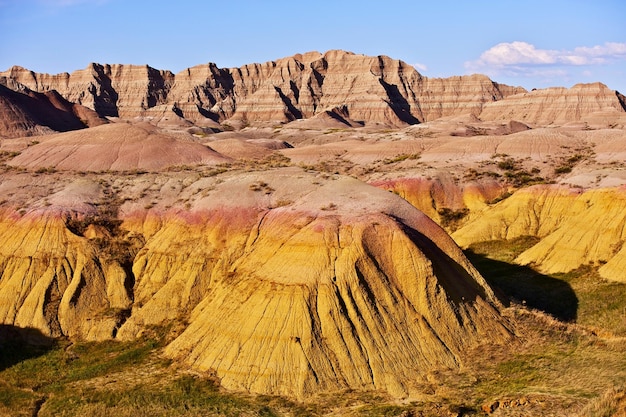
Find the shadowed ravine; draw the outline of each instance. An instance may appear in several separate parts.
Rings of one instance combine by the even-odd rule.
[[[508,305],[513,301],[544,312],[564,321],[575,322],[577,317],[578,299],[570,285],[566,282],[540,273],[527,266],[522,266],[492,259],[484,255],[475,253],[470,250],[464,251],[468,258],[494,290],[504,304]]]

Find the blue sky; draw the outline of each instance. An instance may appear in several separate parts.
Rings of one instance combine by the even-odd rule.
[[[262,62],[313,50],[341,49],[368,55],[387,55],[414,65],[424,75],[435,78],[483,72],[499,83],[522,86],[528,89],[555,86],[569,87],[580,82],[600,81],[626,95],[626,0],[498,0],[358,1],[346,0],[290,1],[110,0],[0,0],[0,71],[17,64],[38,72],[57,73],[85,68],[90,62],[134,64],[144,64],[177,72],[188,67],[214,61],[219,67],[232,67],[254,62]]]

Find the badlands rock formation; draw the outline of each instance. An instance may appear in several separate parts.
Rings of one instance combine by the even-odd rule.
[[[166,97],[174,77],[171,72],[156,70],[148,66],[122,65],[102,65],[93,63],[85,69],[76,71],[71,74],[65,73],[53,75],[36,73],[20,67],[14,67],[0,74],[34,91],[45,92],[55,90],[69,101],[83,105],[92,109],[102,116],[110,116],[126,118],[132,118],[140,115],[143,110],[165,103]]]
[[[191,178],[183,172],[131,176],[104,174],[99,180],[77,179],[57,173],[7,175],[2,186],[3,195],[14,196],[3,203],[1,233],[4,243],[0,253],[0,317],[3,323],[40,329],[44,334],[96,340],[114,337],[134,339],[149,326],[183,321],[189,325],[166,349],[166,354],[199,370],[215,372],[226,388],[301,398],[315,393],[347,388],[384,390],[397,397],[409,396],[416,381],[426,370],[460,365],[465,349],[485,341],[505,341],[511,336],[491,290],[447,234],[430,219],[397,196],[347,177],[306,174],[300,167],[266,171]],[[171,206],[186,198],[186,206]],[[33,207],[18,212],[17,205]]]
[[[39,329],[46,335],[91,340],[132,340],[159,326],[175,325],[164,355],[199,372],[215,373],[225,388],[299,398],[344,389],[385,391],[396,397],[412,397],[420,378],[430,371],[462,365],[470,348],[483,342],[509,342],[514,325],[503,319],[493,292],[456,245],[531,235],[540,240],[515,260],[550,274],[592,264],[607,279],[624,282],[626,226],[625,98],[600,83],[528,92],[496,83],[481,75],[429,80],[401,61],[329,50],[325,55],[316,52],[225,70],[211,64],[192,67],[176,75],[144,66],[94,65],[71,74],[45,75],[15,67],[0,75],[0,177],[0,324]],[[454,234],[455,242],[433,220]]]
[[[40,92],[56,91],[67,100],[91,108],[102,116],[130,119],[138,117],[167,125],[188,126],[193,124],[219,129],[222,122],[238,126],[262,123],[279,123],[321,117],[350,126],[371,125],[404,126],[452,116],[471,115],[483,121],[517,120],[536,125],[579,121],[587,115],[602,112],[623,112],[626,105],[625,97],[599,83],[575,86],[571,89],[555,88],[527,92],[523,89],[499,84],[482,75],[441,78],[430,78],[420,75],[412,66],[385,56],[371,57],[340,51],[329,51],[325,53],[311,52],[260,64],[251,64],[238,68],[222,69],[213,64],[198,65],[175,74],[147,66],[90,64],[87,69],[57,75],[41,74],[19,67],[14,67],[0,74],[13,89],[25,88]]]
[[[379,123],[395,126],[418,123],[441,117],[468,113],[479,114],[484,104],[525,90],[497,84],[485,77],[477,75],[442,79],[431,79],[421,76],[412,66],[385,56],[371,57],[340,51],[330,51],[324,54],[313,52],[260,64],[252,64],[239,68],[221,69],[213,64],[192,67],[175,75],[146,66],[105,65],[91,64],[87,69],[58,75],[39,74],[19,67],[14,67],[0,74],[35,91],[56,90],[67,99],[91,108],[103,116],[136,117],[180,117],[200,125],[229,119],[243,123],[266,121],[281,122],[311,117],[317,114],[328,112],[337,117],[348,118],[358,122]]]
[[[108,121],[89,108],[69,102],[54,91],[39,93],[23,88],[19,91],[14,91],[3,84],[0,77],[0,137],[11,138],[16,137],[38,135],[60,131],[76,130],[100,125]]]
[[[85,130],[62,134],[46,136],[37,145],[28,147],[9,163],[12,165],[37,169],[53,169],[81,171],[128,170],[156,170],[174,166],[193,164],[204,164],[213,165],[229,161],[229,159],[202,145],[186,139],[162,134],[153,126],[147,123],[131,125],[124,123],[116,123]]]
[[[484,106],[479,118],[486,120],[518,120],[540,126],[545,126],[553,124],[561,124],[578,121],[586,115],[598,112],[610,112],[616,114],[626,111],[626,101],[624,96],[610,89],[602,83],[593,83],[589,84],[578,84],[569,89],[563,88],[551,88],[541,89],[514,95],[509,97],[504,101],[494,102]]]

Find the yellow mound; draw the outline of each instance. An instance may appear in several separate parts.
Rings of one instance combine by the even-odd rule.
[[[604,278],[619,281],[626,281],[623,268],[626,264],[626,251],[623,244],[626,233],[626,194],[623,188],[602,189],[585,191],[558,186],[536,186],[517,192],[509,198],[489,208],[452,235],[460,246],[467,246],[475,242],[504,239],[511,239],[521,236],[530,235],[542,238],[537,244],[519,255],[515,262],[522,264],[533,264],[538,266],[541,271],[546,273],[567,272],[583,265],[592,264],[601,265],[600,272]]]
[[[103,183],[70,183],[48,198],[50,205],[26,213],[23,217],[9,209],[2,214],[0,224],[2,276],[0,280],[1,316],[3,323],[41,329],[46,334],[92,339],[112,338],[133,339],[149,326],[175,322],[187,327],[165,350],[166,355],[199,370],[215,372],[226,388],[300,398],[320,392],[348,389],[380,389],[398,397],[407,397],[427,370],[460,365],[467,349],[485,341],[502,343],[511,337],[492,292],[448,235],[427,217],[398,196],[347,177],[310,175],[299,169],[283,169],[264,172],[234,173],[191,181],[184,190],[203,190],[186,209],[139,208],[131,201],[120,206],[122,225],[116,219],[90,218],[102,209],[84,203],[106,195]],[[148,189],[159,184],[171,190],[177,179],[189,180],[180,173],[172,173],[168,180],[154,173],[124,181],[139,181]]]

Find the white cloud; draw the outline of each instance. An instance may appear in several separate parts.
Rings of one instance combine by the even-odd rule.
[[[428,67],[424,64],[419,63],[415,63],[411,65],[419,71],[424,72],[428,70]]]
[[[501,43],[482,53],[478,60],[465,62],[465,67],[470,70],[476,70],[499,74],[506,73],[513,73],[517,75],[536,74],[538,68],[565,66],[600,65],[619,60],[626,60],[626,43],[620,43],[608,42],[603,45],[598,45],[591,47],[578,47],[573,50],[558,50],[538,49],[533,45],[525,42],[518,41],[509,43]]]

